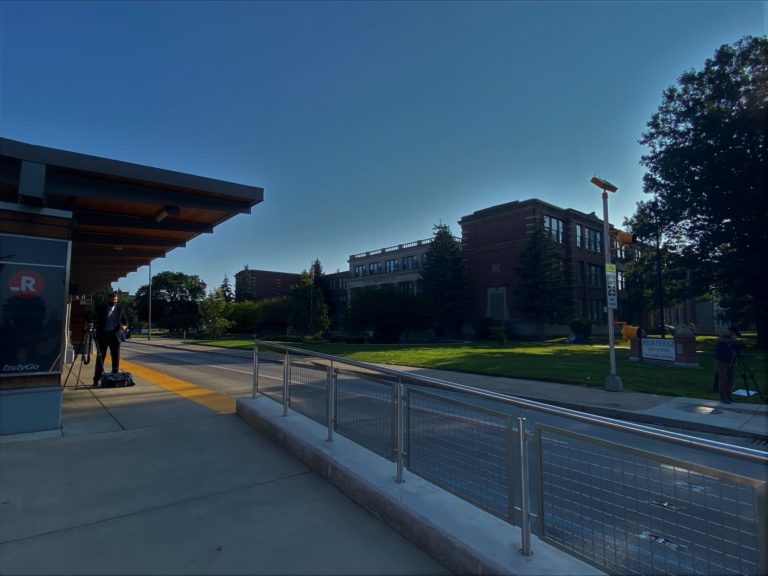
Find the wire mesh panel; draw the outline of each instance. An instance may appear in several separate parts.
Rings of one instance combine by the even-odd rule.
[[[392,461],[395,461],[395,448],[393,383],[374,378],[369,374],[339,369],[336,386],[336,431],[357,443]]]
[[[261,393],[279,402],[282,402],[283,389],[282,368],[284,355],[269,351],[259,350],[258,359],[259,363],[258,386]]]
[[[761,517],[759,510],[764,507],[765,483],[661,456],[557,429],[538,427],[537,435],[539,453],[540,511],[543,538],[615,574],[758,574],[761,568],[758,548]]]
[[[292,360],[290,373],[291,377],[290,388],[290,407],[300,413],[324,425],[326,424],[327,412],[327,389],[328,371],[327,366]]]
[[[511,479],[512,416],[410,388],[408,396],[408,467],[412,472],[474,504],[504,519],[512,518],[513,503],[510,495]]]

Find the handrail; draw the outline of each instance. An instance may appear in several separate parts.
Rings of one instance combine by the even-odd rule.
[[[548,414],[572,419],[590,424],[596,424],[619,431],[636,433],[642,436],[667,441],[688,447],[697,448],[758,463],[768,463],[768,453],[744,447],[736,446],[712,440],[704,439],[670,431],[663,431],[644,425],[612,419],[608,417],[585,413],[540,402],[494,392],[424,376],[407,373],[388,368],[309,350],[282,345],[271,342],[254,339],[256,346],[274,348],[288,353],[315,357],[385,374],[390,376],[444,390],[465,393],[472,396],[494,400],[514,406],[536,410]]]

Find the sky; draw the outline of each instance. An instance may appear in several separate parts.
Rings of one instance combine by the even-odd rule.
[[[169,1],[45,2],[0,0],[0,137],[264,188],[264,200],[247,215],[238,215],[152,263],[152,275],[166,270],[199,276],[212,291],[244,268],[300,273],[319,258],[326,273],[348,269],[349,255],[432,237],[435,224],[444,224],[460,237],[460,218],[493,205],[532,198],[602,216],[601,191],[589,182],[594,174],[619,186],[609,199],[609,220],[617,226],[634,213],[637,202],[648,198],[642,191],[644,147],[637,143],[667,89],[687,70],[700,70],[719,47],[749,35],[767,35],[768,2],[706,1],[663,2],[381,1],[337,2]],[[149,281],[147,266],[111,285],[131,293]]]

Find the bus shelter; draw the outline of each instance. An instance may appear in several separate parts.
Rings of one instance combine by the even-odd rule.
[[[262,188],[19,142],[0,137],[0,435],[60,428],[65,357],[80,334],[71,328],[80,296],[98,290],[192,240],[238,214],[247,214],[264,199]]]

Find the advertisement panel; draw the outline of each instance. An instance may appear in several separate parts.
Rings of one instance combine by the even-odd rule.
[[[70,241],[5,234],[0,234],[0,377],[60,373],[67,288],[66,281]]]

